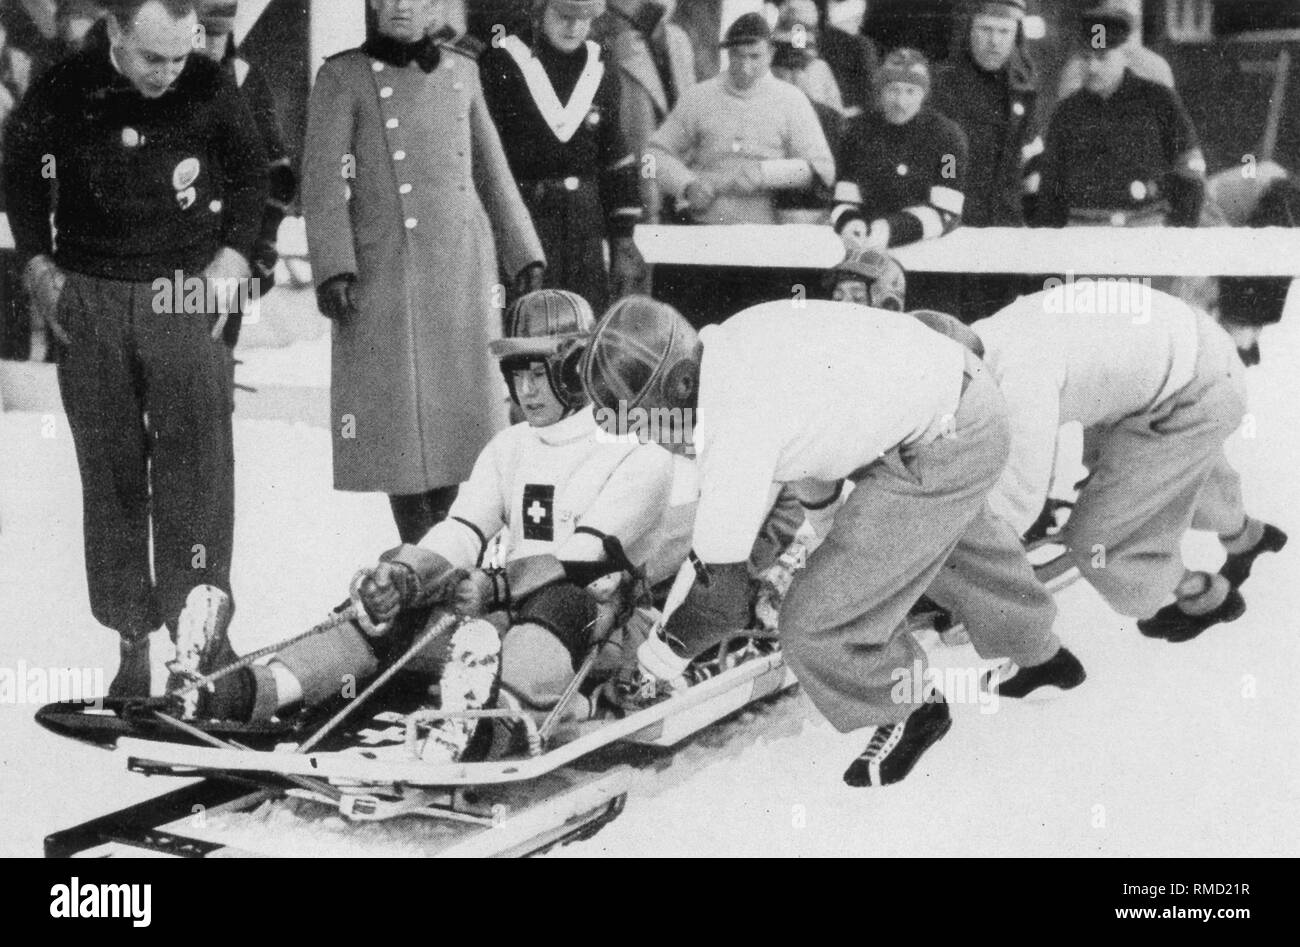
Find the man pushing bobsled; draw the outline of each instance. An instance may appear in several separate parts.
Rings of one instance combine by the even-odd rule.
[[[945,698],[917,681],[910,691],[924,702],[897,703],[899,677],[924,667],[924,654],[905,627],[904,617],[923,592],[964,619],[980,656],[1009,658],[1016,670],[1001,677],[1000,695],[1020,698],[1047,686],[1067,690],[1084,680],[1083,667],[1051,632],[1056,610],[1050,594],[1037,580],[1013,529],[990,512],[986,499],[1006,464],[1010,434],[1002,395],[978,358],[952,340],[896,313],[835,301],[777,302],[755,306],[698,335],[675,309],[642,296],[618,302],[600,321],[583,362],[583,379],[602,423],[613,427],[658,417],[648,433],[674,452],[695,451],[700,490],[691,555],[676,581],[664,634],[651,637],[639,649],[640,670],[649,677],[672,681],[697,655],[747,620],[747,555],[777,492],[784,485],[819,519],[838,502],[845,479],[857,486],[834,514],[829,530],[789,588],[778,617],[784,654],[816,706],[841,731],[872,727],[865,749],[844,774],[851,786],[897,783],[952,724]]]
[[[1233,621],[1246,610],[1240,589],[1260,554],[1280,551],[1288,540],[1283,531],[1246,513],[1239,476],[1224,456],[1224,443],[1239,424],[1245,409],[1243,371],[1224,329],[1183,301],[1138,283],[1101,280],[1090,305],[1072,298],[1070,283],[1027,295],[967,328],[944,314],[922,311],[909,314],[959,339],[983,358],[1007,399],[1012,432],[1010,460],[990,498],[990,506],[1020,533],[1027,535],[1045,506],[1055,463],[1057,429],[1064,422],[1082,423],[1088,476],[1059,539],[1082,574],[1118,613],[1135,617],[1142,634],[1176,643],[1189,641],[1216,624]],[[883,308],[903,309],[907,282],[900,266],[884,253],[869,251],[839,265],[832,273],[837,298],[866,299]],[[1179,549],[1188,529],[1214,530],[1227,556],[1218,574],[1185,567]]]

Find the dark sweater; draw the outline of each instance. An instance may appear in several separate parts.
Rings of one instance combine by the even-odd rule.
[[[963,216],[966,226],[1021,226],[1024,222],[1022,195],[1025,166],[1024,148],[1034,139],[1034,118],[1037,96],[1036,79],[1026,60],[1017,55],[1002,69],[992,73],[977,66],[966,49],[934,71],[932,106],[955,121],[967,135],[970,154],[966,186],[967,200]]]
[[[623,136],[620,119],[620,95],[617,72],[608,62],[584,122],[567,142],[558,139],[539,108],[518,65],[504,48],[491,48],[480,59],[480,70],[486,103],[496,125],[508,163],[527,200],[534,182],[571,178],[597,182],[608,236],[628,236],[638,217],[641,202],[638,179],[639,167]],[[561,103],[568,104],[587,62],[588,51],[585,45],[572,53],[558,51],[543,39],[531,46]]]
[[[146,99],[115,69],[105,48],[97,45],[53,66],[31,90],[16,114],[7,139],[4,174],[11,226],[20,258],[52,252],[57,263],[68,270],[115,280],[142,282],[203,269],[224,245],[249,257],[260,229],[267,190],[267,159],[254,118],[221,67],[195,53],[172,88],[158,99]],[[58,249],[48,222],[53,210]]]
[[[1037,223],[1048,226],[1064,226],[1071,210],[1134,211],[1167,202],[1169,225],[1195,226],[1204,192],[1191,157],[1200,153],[1196,132],[1175,92],[1126,71],[1117,90],[1106,100],[1083,89],[1061,101],[1051,119],[1042,158],[1042,181],[1038,202]]]
[[[965,192],[968,148],[963,131],[951,120],[925,105],[911,120],[902,125],[892,125],[876,112],[867,112],[847,122],[836,156],[837,181],[856,185],[862,200],[851,200],[837,208],[835,223],[838,230],[855,217],[868,221],[884,219],[891,227],[890,246],[904,245],[923,238],[921,223],[906,208],[933,206],[943,219],[945,233],[961,223],[961,209],[951,202]]]

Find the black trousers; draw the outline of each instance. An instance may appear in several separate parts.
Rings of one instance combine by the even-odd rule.
[[[546,288],[563,289],[578,293],[588,301],[598,318],[609,304],[609,276],[604,257],[605,215],[596,183],[588,179],[570,179],[578,184],[571,191],[559,180],[521,182],[520,188],[547,260],[544,282]]]
[[[91,608],[95,619],[128,638],[147,633],[165,622],[173,626],[191,588],[205,583],[229,592],[234,510],[234,476],[230,348],[209,336],[216,317],[207,314],[154,312],[151,284],[113,281],[71,273],[59,302],[57,317],[71,339],[58,353],[58,382],[75,446],[82,485],[85,555]]]
[[[434,489],[423,493],[404,495],[389,495],[390,504],[402,543],[417,544],[432,526],[446,518],[449,509],[458,494],[458,486],[448,486]]]

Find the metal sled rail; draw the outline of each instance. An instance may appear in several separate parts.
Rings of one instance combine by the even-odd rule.
[[[365,751],[310,753],[241,751],[167,743],[124,737],[118,741],[117,753],[127,755],[129,768],[183,775],[206,772],[300,775],[357,783],[387,782],[415,786],[481,786],[534,780],[618,740],[668,746],[759,699],[790,687],[795,681],[779,652],[744,662],[673,697],[618,720],[603,722],[600,727],[535,758],[431,766],[419,761],[385,761],[366,756]]]
[[[93,858],[160,857],[199,859],[284,856],[287,828],[233,831],[220,825],[225,818],[250,813],[280,797],[282,791],[224,777],[208,779],[48,836],[44,845],[46,858]],[[622,766],[594,774],[561,768],[536,787],[503,786],[489,799],[500,816],[487,824],[440,822],[435,828],[419,813],[404,817],[405,835],[415,855],[440,858],[491,857],[525,857],[592,836],[621,813],[633,776],[632,767]],[[358,845],[352,855],[369,856],[386,853],[372,841]],[[369,825],[356,822],[352,830],[364,835]]]

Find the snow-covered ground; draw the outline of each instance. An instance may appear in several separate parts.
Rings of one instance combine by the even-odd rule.
[[[560,855],[1300,855],[1300,641],[1293,617],[1300,612],[1300,584],[1295,581],[1298,544],[1260,560],[1245,592],[1249,608],[1243,619],[1179,646],[1146,639],[1081,583],[1060,593],[1059,633],[1089,669],[1087,684],[1053,704],[1024,707],[1005,700],[993,714],[974,702],[954,705],[955,726],[903,784],[883,790],[850,790],[839,777],[866,737],[836,734],[796,693],[713,728],[641,774],[623,816],[593,839],[561,850]],[[385,498],[332,491],[327,432],[304,424],[237,416],[237,524],[234,584],[239,606],[232,633],[237,651],[260,646],[308,627],[342,597],[353,571],[396,541]],[[0,669],[86,667],[110,679],[116,663],[116,638],[90,618],[83,570],[79,487],[72,444],[62,415],[12,411],[0,416]],[[31,721],[35,706],[21,702],[0,704],[0,855],[38,855],[44,834],[176,787],[178,781],[129,774],[115,756],[48,735]],[[1264,365],[1249,372],[1255,437],[1235,437],[1229,453],[1244,474],[1250,509],[1300,536],[1300,429],[1294,407],[1300,397],[1300,315],[1294,304],[1285,322],[1264,334]],[[290,348],[277,354],[246,350],[247,376],[266,384],[303,367]],[[1192,537],[1186,546],[1191,564],[1217,566],[1221,553],[1208,537]],[[935,660],[957,669],[977,663],[972,650],[939,648]],[[321,340],[302,349],[320,367]]]

